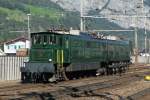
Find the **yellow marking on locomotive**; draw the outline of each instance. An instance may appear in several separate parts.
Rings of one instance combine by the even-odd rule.
[[[57,63],[59,63],[59,50],[57,50]]]
[[[57,63],[62,64],[64,63],[64,51],[62,50],[57,50]]]
[[[57,58],[56,62],[58,62],[58,49],[56,53],[57,57],[55,58]]]
[[[61,57],[61,62],[63,65],[64,61],[64,52],[65,51],[61,50],[61,55],[62,59]]]

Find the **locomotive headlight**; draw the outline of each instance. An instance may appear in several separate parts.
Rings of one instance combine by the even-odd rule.
[[[29,57],[26,57],[25,60],[25,62],[29,62]]]
[[[53,61],[51,60],[53,59],[49,59],[49,62]]]

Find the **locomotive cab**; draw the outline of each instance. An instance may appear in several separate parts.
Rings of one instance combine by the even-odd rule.
[[[57,47],[58,46],[57,43],[56,35],[54,34],[48,33],[50,34],[46,33],[39,33],[37,34],[32,34],[31,37],[32,44],[30,52],[30,61],[32,62],[36,61],[45,62],[53,61],[54,60],[53,57],[54,56],[53,53],[53,49]]]
[[[41,32],[39,33],[32,33],[31,36],[31,47],[29,55],[29,61],[27,62],[25,62],[25,67],[23,68],[21,68],[22,78],[21,76],[22,80],[23,81],[27,79],[30,79],[32,81],[36,81],[32,79],[40,80],[44,80],[47,81],[53,76],[56,71],[56,65],[59,63],[63,63],[63,59],[61,54],[63,53],[63,48],[62,50],[63,44],[63,35],[61,34],[56,33],[52,32]]]

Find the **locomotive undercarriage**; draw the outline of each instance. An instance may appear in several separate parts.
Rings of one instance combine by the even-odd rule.
[[[54,67],[53,63],[44,63],[30,62],[25,62],[25,67],[21,67],[21,78],[22,82],[31,82],[35,83],[39,82],[37,83],[42,82],[48,82],[51,77],[53,76],[54,72]]]
[[[92,76],[109,75],[117,74],[117,73],[121,75],[121,73],[123,73],[128,69],[129,65],[129,61],[125,61],[123,62],[108,62],[110,63],[102,62],[101,64],[97,63],[98,64],[96,68],[96,64],[95,63],[93,67],[92,66],[92,63],[91,65],[89,64],[88,66],[91,66],[90,68],[94,68],[95,69],[86,69],[86,67],[83,67],[83,69],[78,70],[73,69],[71,70],[67,68],[71,68],[69,64],[65,64],[62,66],[53,65],[55,66],[55,70],[54,73],[46,72],[32,72],[26,71],[25,73],[25,71],[21,73],[21,78],[22,82],[31,82],[35,83],[46,82],[53,82],[65,80],[79,79],[80,78]],[[80,68],[83,64],[79,65],[81,64],[76,64],[73,66],[71,67],[77,67],[75,68],[79,67]],[[64,68],[62,69],[59,68]],[[86,65],[85,63],[84,65]]]
[[[103,63],[102,62],[102,67],[101,68],[97,70],[97,75],[96,73],[97,76],[102,75],[110,75],[117,74],[117,73],[121,75],[121,73],[123,73],[127,70],[128,70],[130,62],[129,64],[129,61],[117,62],[113,61],[115,62]]]
[[[91,65],[88,63],[89,66],[91,66],[90,68],[93,68],[94,69],[90,69],[82,68],[85,70],[79,69],[81,70],[74,70],[76,69],[72,70],[71,70],[66,69],[71,67],[70,66],[66,67],[65,65],[65,72],[64,70],[65,74],[66,75],[64,76],[68,78],[64,78],[63,77],[62,75],[61,80],[66,79],[68,80],[69,78],[69,80],[82,78],[83,77],[95,76],[106,75],[112,75],[117,74],[122,75],[120,74],[126,72],[126,70],[128,70],[130,62],[129,64],[129,61],[117,62],[113,61],[115,62],[104,63],[100,63],[102,64],[97,63],[97,67],[96,66],[96,64],[94,64],[95,66],[92,67],[92,65],[91,63]],[[76,67],[82,67],[80,66],[74,66],[74,67],[78,68]],[[78,65],[80,64],[75,64]],[[59,80],[58,77],[57,79]],[[83,65],[82,63],[81,65]]]
[[[39,72],[40,73],[36,72],[33,73],[29,72],[22,72],[21,75],[21,79],[23,83],[44,83],[42,82],[47,83],[48,83],[50,78],[54,75],[52,73],[44,72],[43,73]]]

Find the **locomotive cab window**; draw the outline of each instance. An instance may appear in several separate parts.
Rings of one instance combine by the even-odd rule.
[[[42,37],[39,35],[37,35],[36,38],[36,44],[42,44]]]
[[[31,37],[32,41],[31,39],[32,43],[33,44],[47,44],[47,36],[45,35],[43,36],[38,34],[36,35],[32,35]]]
[[[33,44],[42,44],[42,37],[39,35],[35,35],[31,36],[32,41],[31,39],[32,43]]]
[[[52,34],[48,36],[47,37],[47,42],[49,45],[53,45],[56,44],[56,35]]]
[[[56,35],[53,35],[53,44],[56,44]]]
[[[48,40],[46,35],[43,36],[44,40],[43,38],[44,45],[48,43],[48,41],[46,40]]]
[[[52,39],[52,35],[50,35],[49,38],[49,44],[52,44],[53,40]]]
[[[56,35],[52,34],[53,35],[44,35],[43,38],[43,42],[44,46],[46,44],[52,45],[56,44]]]

